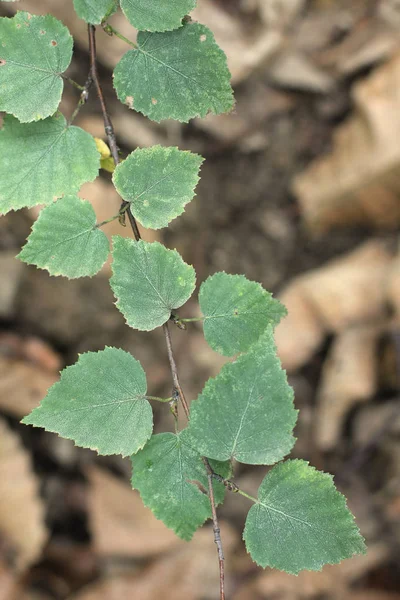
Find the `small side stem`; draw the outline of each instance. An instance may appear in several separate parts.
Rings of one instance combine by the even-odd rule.
[[[248,494],[239,488],[236,488],[238,489],[234,491],[240,495],[241,495],[255,503],[259,503],[259,500],[256,498]]]
[[[190,318],[180,318],[179,321],[183,323],[198,322],[204,321],[205,319],[205,317],[203,315],[202,317]]]
[[[103,29],[107,34],[111,36],[114,35],[132,47],[136,49],[138,48],[137,44],[136,44],[124,36],[110,25],[109,23],[103,22],[101,25]]]
[[[108,219],[98,223],[94,227],[99,228],[115,220],[120,219],[121,219],[126,211],[130,203],[126,203],[127,206],[121,207],[119,213]]]
[[[148,400],[157,401],[161,403],[169,403],[173,401],[175,399],[172,397],[167,398],[163,398],[152,396],[147,396],[147,395],[143,397]]]
[[[72,79],[66,76],[62,75],[61,75],[63,79],[72,85],[77,89],[81,91],[83,91],[84,90],[86,86],[82,86]]]
[[[87,79],[86,83],[83,87],[78,84],[74,83],[81,91],[80,98],[76,107],[69,121],[69,125],[71,125],[75,119],[82,107],[85,105],[89,98],[89,91],[93,81],[91,72],[90,72]]]

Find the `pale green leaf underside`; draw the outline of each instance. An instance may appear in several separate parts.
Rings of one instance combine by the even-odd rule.
[[[126,17],[135,28],[142,30],[153,32],[163,32],[173,30],[179,28],[182,24],[183,17],[194,9],[196,5],[196,0],[174,0],[172,3],[171,0],[152,0],[150,3],[149,0],[121,0],[121,7]]]
[[[204,335],[209,345],[216,351],[226,356],[232,356],[237,353],[247,351],[259,338],[269,325],[275,326],[286,313],[285,308],[266,291],[259,283],[247,280],[243,275],[232,275],[220,272],[207,279],[201,286],[199,296],[200,307],[204,317]]]
[[[23,261],[49,271],[52,276],[63,275],[69,278],[75,278],[93,275],[99,271],[107,259],[109,252],[109,243],[106,235],[96,225],[96,215],[91,204],[75,196],[66,196],[42,210],[32,229],[32,232],[18,257]]]
[[[132,481],[132,487],[140,492],[143,501],[164,524],[175,531],[178,536],[186,540],[190,540],[197,528],[212,516],[209,498],[207,494],[208,486],[206,471],[199,453],[191,447],[187,441],[186,430],[179,434],[165,433],[153,436],[143,449],[132,457],[133,472]],[[230,463],[214,463],[212,465],[215,472],[225,477],[230,477]],[[221,483],[214,481],[214,489],[216,504],[223,502],[225,489]]]
[[[274,467],[261,483],[258,495],[259,502],[252,507],[249,511],[243,536],[249,553],[255,562],[263,567],[267,566],[295,574],[303,570],[319,571],[325,564],[337,564],[342,560],[365,552],[365,545],[352,515],[347,507],[345,497],[336,490],[331,476],[316,470],[305,462],[300,460],[291,460]]]
[[[152,434],[153,425],[152,410],[148,401],[144,398],[147,388],[145,374],[139,362],[128,353],[116,348],[107,348],[99,353],[91,352],[81,355],[77,364],[66,368],[62,373],[60,381],[51,387],[46,397],[38,407],[21,421],[25,424],[43,428],[48,431],[57,433],[65,438],[74,440],[75,445],[95,450],[102,455],[120,454],[128,457],[143,447]]]
[[[61,113],[42,121],[23,125],[10,115],[5,117],[3,127],[0,131],[0,214],[4,214],[11,210],[43,204],[49,204],[55,199],[64,195],[76,193],[83,183],[94,180],[99,173],[100,159],[93,137],[80,128],[68,125]]]
[[[31,15],[26,12],[19,12],[12,18],[0,18],[0,110],[10,113],[23,122],[29,122],[45,118],[55,113],[60,102],[63,89],[63,82],[61,75],[68,67],[72,58],[73,40],[67,28],[52,15],[41,16]]]
[[[286,375],[277,356],[271,327],[250,350],[247,354],[240,355],[236,362],[225,364],[216,378],[208,380],[198,399],[192,403],[190,424],[188,429],[192,445],[203,455],[222,461],[233,458],[242,463],[271,465],[280,460],[292,450],[295,440],[292,434],[297,416],[293,403],[293,389],[288,385]]]
[[[183,212],[186,204],[192,200],[195,188],[199,180],[199,170],[203,160],[202,156],[173,147],[154,146],[147,149],[137,149],[126,158],[115,170],[113,178],[114,183],[119,193],[125,201],[130,202],[130,210],[135,217],[144,227],[158,229],[166,226],[175,218]]]
[[[88,23],[95,24],[100,24],[106,15],[110,16],[117,9],[117,0],[74,0],[74,8],[77,14],[80,18]]]
[[[230,84],[230,76],[225,55],[215,42],[213,35],[208,28],[197,23],[185,23],[180,29],[165,33],[156,33],[140,32],[137,40],[138,48],[130,51],[125,54],[114,71],[114,85],[119,99],[130,107],[158,122],[164,119],[175,119],[185,123],[195,116],[203,117],[209,112],[219,114],[229,111],[233,105],[233,94]]]
[[[113,261],[112,265],[113,275],[110,281],[111,287],[117,300],[116,304],[130,326],[139,330],[148,331],[164,324],[170,317],[172,309],[178,308],[184,304],[193,293],[195,286],[195,272],[193,268],[185,263],[177,251],[167,249],[157,242],[151,243],[123,238],[119,236],[113,236]]]

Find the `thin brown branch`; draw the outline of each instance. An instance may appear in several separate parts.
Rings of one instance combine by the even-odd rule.
[[[178,394],[181,402],[184,409],[185,414],[188,420],[190,419],[189,412],[189,408],[182,388],[179,379],[176,362],[174,356],[171,339],[169,327],[168,322],[163,325],[163,329],[166,341],[168,355],[170,366],[174,387]]]
[[[91,76],[96,87],[102,110],[106,135],[110,149],[115,165],[119,164],[118,148],[114,129],[105,102],[104,96],[98,76],[96,61],[96,51],[95,28],[93,25],[88,25],[90,56],[91,72]],[[202,458],[207,472],[210,503],[211,505],[214,536],[214,540],[217,546],[219,564],[220,582],[220,600],[225,600],[224,581],[224,557],[216,506],[213,485],[213,470],[207,458]],[[174,395],[179,396],[182,405],[188,421],[190,417],[189,408],[183,390],[180,383],[177,367],[174,355],[168,323],[167,321],[163,326],[174,389]],[[134,236],[137,241],[141,239],[140,233],[135,219],[130,211],[126,209],[128,203],[122,202],[120,213],[126,211]],[[175,419],[177,419],[177,413],[174,411]]]
[[[214,472],[207,458],[203,457],[203,462],[205,466],[207,473],[210,503],[211,505],[214,537],[214,541],[217,547],[219,566],[220,592],[220,600],[225,600],[225,562],[218,518],[216,508],[213,486],[213,478]]]
[[[91,75],[96,88],[102,111],[104,123],[104,127],[111,153],[115,165],[118,165],[120,161],[115,132],[111,119],[108,112],[98,74],[97,70],[95,28],[93,25],[88,25],[88,30],[90,57]],[[137,241],[141,239],[141,237],[137,223],[130,210],[126,210],[128,204],[124,200],[121,205],[121,214],[127,214],[134,236]]]
[[[216,507],[213,485],[213,480],[214,472],[207,458],[203,457],[202,459],[207,472],[209,495],[212,513],[214,540],[217,547],[219,565],[220,587],[220,600],[225,600],[225,584],[224,561],[224,556],[219,524]],[[167,345],[167,349],[174,386],[180,399],[188,421],[190,418],[189,408],[182,388],[180,382],[176,363],[173,351],[168,322],[163,325],[164,333]]]

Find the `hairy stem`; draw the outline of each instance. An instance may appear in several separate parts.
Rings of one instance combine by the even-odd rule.
[[[94,25],[88,25],[91,72],[92,79],[96,87],[102,110],[106,135],[110,149],[115,165],[118,165],[119,161],[118,148],[114,128],[106,106],[98,75],[96,61],[96,52],[95,29]],[[202,457],[207,472],[209,495],[212,512],[214,539],[217,546],[218,553],[220,580],[220,600],[225,600],[224,581],[224,557],[216,506],[213,485],[213,471],[207,458]],[[177,428],[177,401],[178,397],[184,409],[188,421],[190,417],[189,408],[183,390],[180,383],[177,367],[174,355],[168,323],[167,321],[163,326],[174,389],[172,402],[170,399],[170,407],[175,419],[176,426]],[[129,209],[129,203],[122,202],[120,211],[121,215],[127,213],[135,239],[139,241],[141,237],[136,221]],[[104,24],[103,27],[106,32],[114,34],[121,37],[111,26]],[[134,44],[122,36],[122,39],[131,45]]]

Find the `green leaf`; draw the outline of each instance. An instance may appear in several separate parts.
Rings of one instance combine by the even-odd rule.
[[[23,122],[29,122],[45,118],[55,113],[60,102],[63,89],[62,73],[68,68],[72,58],[73,40],[67,28],[61,22],[51,15],[41,16],[31,15],[26,12],[19,12],[12,18],[0,18],[0,110],[10,113]]]
[[[92,204],[75,196],[66,196],[41,211],[26,244],[18,256],[23,261],[43,269],[47,269],[51,275],[63,275],[69,278],[75,278],[93,275],[99,271],[107,259],[109,252],[109,243],[106,235],[96,225],[96,217]]]
[[[189,299],[195,289],[195,272],[193,268],[185,263],[177,251],[167,249],[157,242],[151,243],[123,238],[119,236],[113,236],[113,275],[110,281],[111,287],[117,299],[117,306],[130,326],[143,331],[148,331],[164,324],[170,317],[172,309],[179,308]]]
[[[199,296],[200,307],[204,317],[204,335],[209,345],[216,351],[226,356],[232,356],[237,353],[247,351],[259,338],[269,325],[277,325],[282,317],[286,315],[286,309],[265,290],[259,283],[247,280],[243,275],[231,275],[224,272],[219,272],[207,279],[201,286]]]
[[[103,455],[120,454],[124,456],[132,455],[143,447],[152,434],[153,424],[151,405],[144,397],[147,389],[145,374],[139,362],[128,353],[122,350],[109,347],[98,353],[91,352],[81,355],[78,362],[62,371],[60,382],[53,385],[39,407],[21,421],[25,424],[43,428],[48,431],[57,433],[65,438],[74,440],[76,445],[94,450]]]
[[[258,502],[249,511],[243,536],[249,553],[255,562],[263,567],[272,567],[296,575],[303,570],[319,571],[325,564],[335,564],[356,554],[365,554],[365,545],[352,516],[346,505],[346,498],[336,490],[331,475],[320,472],[301,460],[292,460],[276,466],[270,471],[261,484],[258,495]]]
[[[152,32],[163,32],[173,30],[181,27],[183,17],[194,9],[196,5],[196,0],[175,0],[172,2],[169,0],[153,0],[150,2],[147,0],[121,0],[121,7],[126,17],[135,28]]]
[[[153,146],[147,149],[137,149],[132,153],[121,163],[116,168],[113,179],[116,189],[125,201],[130,202],[130,209],[132,213],[144,227],[158,229],[166,226],[171,221],[183,212],[186,204],[193,198],[195,188],[199,180],[199,169],[204,159],[198,155],[172,147]]]
[[[158,122],[164,119],[176,119],[182,122],[187,122],[192,118],[197,116],[204,117],[209,111],[218,114],[229,111],[233,105],[233,95],[230,83],[230,75],[226,61],[226,56],[216,43],[213,35],[208,28],[197,23],[185,23],[180,29],[165,33],[156,33],[140,32],[137,39],[138,47],[125,54],[114,71],[114,84],[118,97],[122,102]]]
[[[208,495],[208,483],[205,467],[199,453],[191,447],[187,439],[187,434],[185,430],[178,434],[166,433],[154,435],[142,450],[132,457],[133,472],[132,481],[132,487],[140,492],[144,504],[150,508],[158,519],[162,520],[166,526],[174,530],[177,535],[185,540],[190,540],[197,528],[212,516],[210,503]],[[230,463],[214,463],[212,465],[214,471],[226,478],[230,477]],[[213,484],[216,504],[220,504],[224,500],[225,487],[216,480]]]
[[[271,327],[247,353],[240,356],[235,362],[224,365],[217,377],[208,381],[199,397],[191,406],[189,432],[192,445],[203,455],[222,461],[233,458],[242,463],[251,464],[273,464],[289,453],[295,442],[292,432],[298,415],[293,405],[293,391],[287,382],[286,375],[277,356]]]
[[[65,119],[60,113],[41,122],[26,124],[22,124],[9,115],[5,117],[3,127],[0,131],[0,214],[4,214],[11,210],[43,204],[49,204],[54,200],[64,195],[76,193],[83,183],[94,180],[99,173],[100,159],[93,137],[78,127],[68,126]]]
[[[117,0],[74,0],[74,8],[79,18],[91,24],[100,24],[104,18],[109,16],[115,12],[118,4]]]

